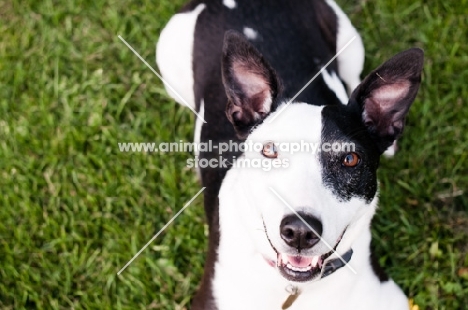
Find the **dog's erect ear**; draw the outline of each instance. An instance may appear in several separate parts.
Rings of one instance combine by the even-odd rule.
[[[271,110],[272,104],[278,94],[280,85],[276,74],[257,49],[253,46],[241,35],[231,30],[226,32],[224,40],[222,66],[222,73],[224,86],[228,99],[228,103],[226,109],[226,113],[229,120],[233,124],[239,138],[245,138],[249,133],[250,129],[263,119]]]
[[[376,141],[379,150],[382,154],[393,142],[402,133],[406,116],[410,107],[416,96],[420,85],[424,54],[422,50],[417,48],[412,48],[396,55],[371,72],[353,92],[350,99],[350,105],[358,105],[361,112],[363,121],[366,127]]]

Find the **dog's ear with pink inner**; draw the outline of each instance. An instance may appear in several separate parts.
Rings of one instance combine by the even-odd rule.
[[[222,64],[222,72],[223,82],[228,100],[226,110],[226,114],[229,120],[233,125],[239,138],[245,138],[253,127],[266,117],[271,110],[274,101],[278,94],[280,88],[280,84],[275,72],[256,48],[249,43],[241,34],[231,30],[226,32],[224,40]]]
[[[353,92],[350,99],[349,105],[357,105],[360,110],[363,122],[366,127],[376,142],[379,150],[382,153],[400,136],[403,130],[406,115],[418,92],[421,81],[421,75],[423,68],[423,64],[424,54],[422,50],[417,48],[412,48],[396,55],[371,72]]]

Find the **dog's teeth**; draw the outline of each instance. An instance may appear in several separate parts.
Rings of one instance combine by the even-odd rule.
[[[310,265],[306,267],[297,267],[292,265],[288,262],[286,265],[287,268],[294,271],[300,272],[304,272],[308,271],[312,269],[312,266]]]
[[[312,267],[316,267],[319,260],[320,256],[315,256],[312,258],[311,265]]]

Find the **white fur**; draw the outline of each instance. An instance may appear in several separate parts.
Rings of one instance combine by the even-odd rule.
[[[341,50],[355,35],[356,39],[337,57],[338,65],[338,71],[339,75],[347,85],[349,94],[360,84],[360,75],[363,69],[365,52],[362,40],[359,34],[346,15],[336,3],[332,0],[325,0],[328,4],[335,12],[338,18],[337,41],[337,51]]]
[[[280,275],[276,268],[269,265],[266,260],[276,261],[276,254],[270,245],[264,230],[264,222],[271,241],[280,252],[288,251],[279,234],[279,228],[282,217],[292,212],[271,192],[270,187],[276,190],[287,203],[297,211],[306,211],[321,219],[323,226],[322,238],[333,247],[347,225],[347,230],[336,251],[341,254],[352,248],[354,253],[350,263],[357,275],[345,266],[328,277],[321,280],[305,283],[295,283],[302,293],[289,310],[325,309],[334,310],[358,309],[408,310],[407,298],[391,280],[382,284],[373,273],[369,260],[371,235],[369,226],[377,205],[377,197],[369,204],[360,199],[355,198],[343,203],[322,182],[319,154],[303,153],[290,154],[279,151],[279,159],[289,159],[290,168],[273,169],[269,172],[256,168],[243,168],[233,167],[226,175],[219,194],[219,215],[220,241],[213,285],[215,299],[219,310],[243,309],[250,310],[264,310],[279,309],[288,296],[286,288],[290,283]],[[321,142],[321,107],[304,104],[290,105],[273,123],[264,122],[254,130],[248,139],[255,142],[273,141],[278,142],[296,142],[303,140],[313,143]],[[304,251],[304,255],[320,255],[331,251],[322,240],[309,251]],[[256,150],[244,152],[246,159],[263,158]]]
[[[198,16],[205,8],[205,4],[199,4],[193,11],[174,15],[162,31],[159,38],[156,49],[156,60],[162,76],[181,97],[189,104],[192,109],[195,109],[195,102],[193,88],[194,82],[192,64],[192,56],[195,26]],[[185,105],[180,99],[170,88],[166,87],[166,90],[170,96],[180,104]]]
[[[199,144],[201,141],[201,135],[203,123],[204,115],[204,99],[202,98],[200,102],[200,108],[198,113],[201,116],[196,119],[194,137],[194,142],[195,144]],[[195,155],[198,156],[199,154],[198,149],[195,149]]]
[[[395,142],[382,154],[387,158],[391,158],[394,157],[394,156],[396,152],[397,145],[397,141],[393,141]]]
[[[230,9],[234,9],[237,5],[235,1],[236,0],[223,0],[223,2],[224,6],[225,6]]]
[[[196,117],[194,136],[194,143],[196,144],[195,151],[194,149],[195,156],[199,156],[199,150],[197,146],[200,145],[201,139],[201,135],[203,123],[204,115],[204,99],[202,98],[200,102],[200,108],[198,113],[200,117]],[[200,168],[197,169],[197,174],[199,178],[200,179],[201,179],[201,175]]]
[[[258,36],[257,30],[256,32],[253,28],[245,27],[243,28],[243,32],[246,37],[247,38],[251,40],[255,40]]]
[[[328,87],[333,91],[334,91],[337,97],[343,104],[347,104],[349,99],[343,84],[334,71],[333,70],[331,75],[328,71],[323,69],[322,74],[324,80]]]

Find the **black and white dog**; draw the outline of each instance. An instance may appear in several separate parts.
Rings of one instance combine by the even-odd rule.
[[[233,142],[250,141],[265,143],[262,150],[235,150],[222,154],[215,149],[197,154],[200,159],[226,158],[234,166],[201,169],[201,179],[205,189],[205,208],[210,230],[209,248],[204,277],[199,291],[192,303],[193,310],[286,309],[409,309],[407,298],[395,283],[380,273],[371,259],[370,243],[371,239],[370,224],[377,207],[378,185],[376,174],[380,156],[402,132],[406,115],[418,91],[423,65],[423,51],[413,48],[398,54],[373,71],[361,82],[359,77],[364,63],[364,50],[360,37],[342,10],[331,0],[193,0],[172,18],[161,34],[156,53],[157,62],[163,76],[173,89],[167,91],[180,103],[182,98],[207,121],[196,121],[195,141]],[[321,145],[328,143],[353,143],[354,151],[283,153],[276,143],[304,141]],[[240,167],[234,164],[238,160],[287,161],[289,167],[270,170]],[[354,36],[358,36],[322,73],[296,97],[297,93]],[[286,102],[295,97],[292,104],[286,107]]]

